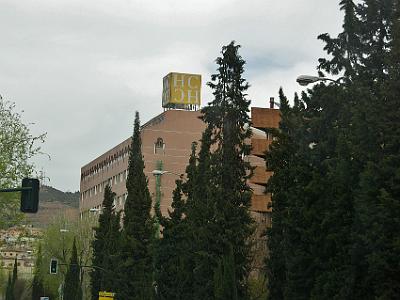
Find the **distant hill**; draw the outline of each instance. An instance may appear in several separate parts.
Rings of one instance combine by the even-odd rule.
[[[34,214],[25,214],[27,223],[31,224],[35,227],[47,227],[53,220],[61,215],[63,215],[72,221],[77,220],[79,213],[79,200],[80,196],[79,192],[63,192],[54,188],[50,186],[41,186],[39,196],[39,209],[38,213]]]
[[[46,186],[42,185],[40,189],[40,195],[39,193],[40,201],[43,202],[52,202],[50,203],[57,202],[62,203],[62,204],[76,208],[79,208],[79,199],[80,195],[79,191],[73,193],[71,192],[63,192],[54,188],[50,186]]]

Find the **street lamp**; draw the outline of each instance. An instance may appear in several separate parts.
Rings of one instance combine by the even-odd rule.
[[[184,174],[179,174],[171,171],[161,170],[157,170],[157,169],[150,172],[155,176],[160,176],[166,174],[172,174],[177,176],[181,178],[179,179],[183,179]]]
[[[156,184],[155,201],[155,210],[156,208],[159,212],[160,211],[161,199],[161,176],[165,174],[172,174],[179,177],[180,179],[181,180],[186,182],[187,181],[183,178],[184,174],[179,174],[171,171],[155,169],[151,173],[155,176],[156,180]],[[157,228],[156,235],[157,239],[159,237],[160,227],[159,221],[156,215],[156,224]]]
[[[320,81],[330,81],[335,83],[336,85],[340,79],[336,80],[324,77],[315,76],[307,75],[301,75],[297,77],[296,81],[302,86],[306,86],[309,84],[314,83]]]

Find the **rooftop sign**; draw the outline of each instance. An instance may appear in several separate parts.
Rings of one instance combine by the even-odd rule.
[[[196,105],[200,106],[201,100],[201,75],[195,74],[177,73],[173,72],[166,75],[163,79],[162,107],[177,107],[182,108],[189,105]]]

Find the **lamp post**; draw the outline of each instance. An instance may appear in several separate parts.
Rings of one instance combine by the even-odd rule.
[[[151,172],[156,178],[156,200],[155,207],[159,209],[160,213],[161,211],[160,205],[161,203],[161,176],[165,174],[171,174],[179,177],[181,180],[186,181],[183,177],[184,176],[183,174],[179,174],[175,172],[171,171],[155,169]],[[157,228],[156,237],[159,237],[159,226],[160,226],[158,218],[156,217]]]
[[[164,170],[153,170],[151,173],[155,176],[160,176],[166,174],[172,174],[177,176],[181,179],[185,181],[183,177],[184,176],[183,174],[179,174],[175,172]]]
[[[67,261],[66,256],[66,252],[64,240],[64,235],[68,233],[69,231],[68,229],[64,228],[60,228],[59,231],[61,233],[62,239],[62,253],[63,261],[66,265]],[[64,298],[64,287],[65,275],[66,274],[62,273],[62,282],[61,282],[58,290],[60,295],[60,299],[63,300]]]
[[[336,80],[329,78],[316,76],[306,75],[301,75],[297,77],[296,81],[302,86],[306,86],[309,84],[314,83],[320,81],[330,81],[338,85],[340,78]]]

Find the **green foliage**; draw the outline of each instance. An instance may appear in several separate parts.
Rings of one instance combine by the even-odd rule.
[[[32,282],[32,300],[36,300],[41,298],[39,297],[45,296],[44,293],[43,271],[44,267],[43,265],[42,248],[40,244],[36,255],[36,259],[34,271],[34,276]]]
[[[95,268],[91,272],[91,279],[92,299],[96,300],[98,299],[99,291],[117,291],[116,275],[113,271],[118,264],[118,252],[120,240],[120,215],[114,211],[113,202],[115,194],[107,184],[104,191],[103,209],[99,219],[98,227],[95,228],[95,238],[92,243],[93,247],[93,256],[92,263]]]
[[[128,176],[126,184],[128,195],[125,203],[123,220],[124,226],[122,233],[121,260],[121,267],[119,271],[120,276],[119,281],[119,289],[117,292],[118,299],[153,299],[153,258],[152,243],[155,235],[154,228],[154,222],[150,214],[151,206],[151,199],[147,184],[147,179],[144,173],[144,163],[141,148],[140,125],[139,114],[136,113],[135,118],[133,134],[129,157]]]
[[[71,258],[68,265],[68,270],[65,276],[63,291],[64,299],[79,300],[83,299],[82,298],[82,293],[80,275],[80,263],[79,265],[76,242],[74,238],[72,249]]]
[[[13,288],[13,283],[12,278],[10,273],[9,275],[6,289],[5,300],[14,300],[15,298],[14,299]]]
[[[200,152],[196,164],[192,155],[188,171],[188,181],[183,188],[187,196],[187,220],[189,229],[187,240],[193,244],[188,252],[187,269],[192,268],[193,299],[212,299],[227,292],[224,288],[221,294],[214,280],[227,280],[227,272],[223,257],[228,257],[231,248],[234,264],[229,266],[232,270],[230,280],[232,295],[236,293],[239,299],[247,299],[247,277],[249,269],[249,254],[250,248],[248,241],[253,231],[252,222],[249,211],[251,193],[247,181],[250,172],[250,166],[241,158],[250,153],[250,148],[244,141],[252,135],[249,128],[250,122],[248,115],[250,101],[246,99],[247,82],[242,77],[244,61],[238,54],[239,47],[233,42],[222,48],[222,56],[217,59],[218,73],[213,75],[208,85],[213,89],[214,99],[209,105],[202,110],[203,114],[202,118],[208,126],[202,136]]]
[[[157,283],[157,299],[163,300],[172,299],[180,300],[187,299],[191,292],[190,280],[191,278],[187,268],[187,252],[190,246],[190,241],[187,240],[187,222],[184,217],[185,209],[185,204],[182,198],[182,180],[176,180],[176,188],[173,193],[173,198],[172,205],[173,211],[169,211],[169,218],[163,217],[158,210],[158,217],[162,226],[162,238],[158,240],[155,261],[155,279]]]
[[[238,297],[235,274],[235,265],[233,253],[233,249],[231,246],[228,253],[221,258],[218,262],[217,267],[214,273],[214,298],[217,300],[224,300],[228,299],[237,300]]]
[[[42,255],[42,263],[39,269],[43,279],[43,283],[45,287],[46,296],[53,298],[60,294],[59,289],[62,284],[68,270],[67,266],[70,262],[72,253],[71,249],[75,236],[76,238],[76,245],[78,256],[79,265],[91,265],[91,260],[92,252],[91,245],[93,237],[93,227],[95,220],[95,216],[91,216],[73,222],[62,215],[54,217],[53,223],[49,225],[43,235],[41,242],[37,247],[41,247]],[[87,295],[90,295],[90,284],[87,269],[81,269],[81,278],[82,292],[85,296],[85,299],[88,299]],[[59,266],[57,275],[49,274],[50,258],[58,258]]]
[[[268,232],[270,254],[267,261],[270,299],[396,299],[400,289],[399,264],[395,261],[400,253],[399,188],[400,153],[399,86],[399,25],[400,7],[398,1],[373,0],[360,1],[356,6],[351,0],[343,0],[340,4],[345,13],[343,32],[335,39],[326,34],[319,37],[327,43],[325,49],[333,57],[320,60],[320,69],[332,74],[344,73],[341,84],[318,84],[294,101],[294,107],[289,107],[281,92],[282,107],[280,129],[274,132],[276,138],[267,154],[267,165],[274,173],[268,184],[268,191],[273,194],[272,227]]]
[[[15,104],[4,100],[0,97],[0,188],[13,188],[21,185],[22,178],[32,174],[34,170],[34,166],[30,161],[31,158],[41,153],[40,144],[44,142],[45,134],[35,136],[31,134],[28,126],[22,122],[21,115],[15,111]],[[21,221],[22,216],[19,212],[19,193],[0,193],[0,228],[8,227],[12,226]]]

